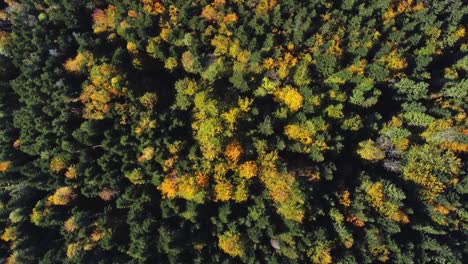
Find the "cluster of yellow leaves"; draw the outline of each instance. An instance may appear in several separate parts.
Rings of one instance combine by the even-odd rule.
[[[262,15],[274,9],[277,3],[277,0],[259,0],[255,8],[258,15]]]
[[[327,53],[328,53],[337,57],[341,56],[343,53],[343,51],[341,47],[340,48],[341,40],[339,36],[339,35],[334,34],[330,41],[330,45],[327,51]]]
[[[65,173],[65,177],[69,179],[75,179],[77,178],[77,174],[76,167],[72,165],[68,167],[66,172]]]
[[[330,264],[332,263],[332,259],[330,250],[331,250],[329,246],[325,243],[321,242],[316,242],[314,247],[307,252],[307,254],[312,262],[312,263],[317,264]]]
[[[81,249],[79,243],[72,243],[67,246],[66,255],[69,259],[70,258],[76,255]]]
[[[112,30],[115,28],[116,18],[116,8],[112,5],[108,5],[108,7],[104,10],[100,9],[96,9],[93,13],[92,15],[94,23],[93,27],[94,29],[94,33],[100,33]]]
[[[384,262],[388,261],[390,259],[389,256],[390,253],[388,248],[384,245],[374,244],[369,244],[369,250],[371,254],[379,260],[379,261]]]
[[[96,242],[102,239],[106,234],[106,232],[102,230],[97,227],[96,227],[91,234],[90,237],[92,241]]]
[[[83,117],[87,119],[92,119],[99,120],[104,118],[105,113],[111,109],[110,103],[113,98],[121,95],[121,91],[125,91],[126,89],[120,86],[122,82],[121,77],[117,74],[119,73],[115,67],[109,64],[104,64],[97,66],[93,66],[91,70],[90,79],[91,83],[85,85],[80,96],[81,101],[85,106]]]
[[[410,149],[406,163],[403,169],[403,178],[413,182],[422,187],[421,193],[423,194],[424,199],[431,201],[438,197],[441,193],[445,191],[451,178],[455,179],[455,177],[459,174],[461,166],[461,160],[455,156],[454,152],[448,151],[444,151],[434,146],[426,145],[422,147],[415,147]],[[449,182],[442,182],[443,177],[438,178],[437,174],[444,174],[449,176]]]
[[[216,182],[214,190],[214,200],[217,201],[227,201],[233,198],[234,186],[229,182],[225,180],[221,180]]]
[[[77,196],[74,192],[72,188],[68,186],[58,188],[53,195],[52,195],[47,198],[47,204],[50,205],[67,205],[70,201],[74,200]]]
[[[301,222],[304,216],[303,202],[304,202],[297,187],[293,173],[281,173],[277,171],[276,162],[278,158],[277,152],[270,152],[268,153],[261,149],[258,162],[259,162],[258,174],[262,182],[265,186],[269,193],[269,195],[277,206],[277,212],[286,219]]]
[[[151,160],[154,156],[154,148],[152,147],[147,147],[142,150],[142,153],[138,159],[138,162],[142,163],[143,162]]]
[[[393,203],[388,201],[384,201],[383,185],[380,181],[376,183],[373,183],[367,188],[366,193],[366,199],[371,205],[376,210],[383,215],[396,222],[407,223],[410,221],[407,215],[399,209],[397,205]]]
[[[397,49],[393,49],[391,52],[379,60],[385,63],[387,63],[386,64],[388,68],[394,71],[400,71],[406,68],[407,67],[407,63],[405,59],[399,55]]]
[[[240,235],[229,231],[227,231],[219,236],[218,239],[218,244],[221,249],[222,250],[229,255],[234,257],[237,256],[243,256],[245,252],[244,253],[245,250],[244,245],[241,240]]]
[[[354,74],[359,75],[363,75],[365,71],[365,68],[367,64],[367,60],[363,59],[361,59],[358,63],[352,64],[352,65],[348,67],[348,70]]]
[[[295,89],[292,86],[288,85],[287,86],[281,89],[277,89],[274,94],[275,98],[282,102],[288,107],[291,112],[296,112],[302,107],[303,103],[303,96]]]
[[[145,113],[141,113],[141,115],[136,127],[134,130],[135,134],[138,135],[142,134],[145,130],[149,129],[156,128],[157,125],[156,120],[151,119],[150,114],[147,112],[143,112]]]
[[[143,7],[146,12],[152,15],[156,15],[161,14],[165,11],[165,8],[162,3],[158,0],[157,1],[153,0],[141,0],[139,1],[143,3]]]
[[[437,119],[430,123],[426,130],[420,135],[427,140],[427,142],[440,145],[445,148],[454,152],[468,152],[468,143],[459,142],[456,140],[467,136],[463,134],[463,129],[459,129],[453,126],[453,121],[450,119]]]
[[[396,17],[396,16],[405,12],[416,12],[421,10],[425,8],[423,3],[419,3],[415,5],[413,5],[413,0],[399,0],[391,3],[386,11],[383,15],[383,18],[384,24],[387,24]]]
[[[133,184],[139,185],[140,184],[144,184],[145,182],[143,173],[142,173],[140,168],[132,170],[130,173],[125,174],[125,177]]]
[[[172,199],[177,197],[192,201],[199,203],[203,203],[204,199],[205,193],[203,189],[207,184],[209,179],[206,175],[198,172],[195,176],[188,175],[184,175],[180,177],[171,174],[165,178],[158,188],[161,192],[164,197]]]
[[[12,164],[11,161],[3,161],[5,162],[0,162],[0,172],[6,172],[11,165]]]
[[[93,61],[93,55],[89,51],[86,51],[82,52],[78,52],[77,56],[75,58],[67,60],[64,65],[65,70],[72,73],[79,73],[84,66],[88,67],[88,68],[92,67]]]
[[[280,79],[284,79],[288,76],[290,71],[293,67],[297,65],[298,61],[298,59],[292,55],[293,54],[289,52],[285,52],[283,57],[280,58],[276,61],[270,58],[265,59],[264,63],[264,67],[267,69],[272,68],[276,68],[278,76]]]
[[[255,162],[256,161],[248,161],[240,165],[239,170],[239,175],[244,178],[249,179],[257,175],[257,166]]]
[[[163,181],[158,188],[161,192],[164,197],[171,198],[175,198],[177,194],[177,179],[174,177],[166,177]]]
[[[313,142],[313,138],[312,140],[313,135],[309,130],[307,127],[301,125],[295,124],[290,124],[285,127],[284,132],[284,133],[289,139],[298,141],[305,145],[311,145]]]
[[[153,109],[155,106],[158,99],[157,95],[156,93],[152,93],[148,92],[139,98],[139,102],[148,110],[153,110]]]
[[[51,161],[49,167],[50,171],[56,173],[58,173],[65,169],[66,167],[65,161],[62,158],[58,157],[53,157]]]
[[[215,100],[208,98],[209,93],[203,91],[195,94],[194,103],[194,112],[193,116],[195,120],[192,124],[192,128],[195,133],[195,137],[200,147],[203,156],[206,160],[211,161],[218,157],[222,149],[221,147],[220,140],[217,136],[223,131],[218,115],[219,111]]]
[[[369,139],[370,140],[364,141],[359,143],[359,148],[357,152],[363,159],[371,161],[377,161],[381,160],[385,158],[385,152],[381,150],[381,149],[377,147],[374,141]]]
[[[78,227],[76,225],[74,216],[70,217],[69,219],[64,222],[64,230],[69,233],[74,232]]]
[[[17,239],[17,235],[15,227],[7,227],[4,231],[4,232],[0,238],[2,240],[6,242],[13,241],[15,241]]]
[[[221,22],[222,21],[224,16],[222,12],[218,11],[213,5],[206,5],[202,10],[201,17],[211,21]]]

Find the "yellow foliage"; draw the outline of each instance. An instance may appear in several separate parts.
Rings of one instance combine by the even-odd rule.
[[[211,5],[206,5],[202,10],[202,12],[200,16],[205,19],[219,22],[223,20],[223,14],[219,12]]]
[[[51,161],[49,167],[51,172],[58,173],[64,169],[66,168],[66,166],[65,162],[62,158],[58,157],[53,157]]]
[[[330,264],[332,263],[332,259],[330,251],[330,247],[324,243],[320,242],[316,242],[314,248],[313,248],[307,252],[307,254],[310,258],[313,264]]]
[[[69,259],[70,258],[76,255],[79,250],[81,249],[79,243],[72,243],[67,246],[66,255]]]
[[[370,243],[369,248],[370,253],[380,261],[383,262],[385,262],[389,260],[389,253],[390,253],[388,249],[385,245],[377,245],[371,244]]]
[[[49,196],[47,200],[48,204],[57,205],[67,205],[71,200],[75,199],[77,195],[76,195],[71,187],[67,186],[59,188],[58,188],[53,195]]]
[[[13,241],[15,241],[17,238],[17,233],[15,227],[7,227],[4,231],[4,232],[0,238],[2,240],[6,242]]]
[[[9,255],[5,261],[5,264],[16,264],[20,262],[17,262],[17,257],[18,253],[16,252],[12,253],[10,256]]]
[[[152,15],[156,15],[161,14],[165,11],[165,9],[162,3],[158,0],[159,1],[151,0],[141,0],[139,1],[143,3],[143,7],[146,12]]]
[[[340,204],[344,206],[345,207],[349,207],[351,205],[351,201],[349,197],[350,197],[350,192],[346,190],[340,194],[339,197]]]
[[[407,63],[406,60],[399,55],[398,54],[396,49],[395,49],[385,56],[386,57],[381,58],[381,61],[385,62],[388,68],[394,71],[400,71],[406,68],[407,67]]]
[[[384,203],[383,200],[384,197],[383,192],[383,186],[381,182],[377,182],[377,183],[371,185],[369,189],[367,190],[367,194],[366,199],[373,207],[377,208],[382,207]]]
[[[253,161],[248,161],[239,166],[239,175],[244,178],[249,179],[257,175],[257,166],[255,162]]]
[[[64,222],[64,230],[69,233],[72,232],[74,232],[78,228],[75,223],[75,219],[73,215],[72,217],[71,217],[67,220]]]
[[[169,33],[170,35],[171,30],[170,26],[168,22],[166,22],[161,28],[161,30],[159,35],[161,38],[163,40],[167,42],[169,38]]]
[[[303,96],[295,89],[291,86],[287,85],[287,86],[281,89],[277,89],[274,94],[277,99],[282,102],[288,107],[291,112],[296,112],[302,107],[303,103]]]
[[[86,51],[84,52],[78,52],[77,56],[73,59],[69,59],[65,62],[64,67],[68,72],[75,73],[79,73],[80,71],[84,66],[91,67],[93,63],[93,56],[90,52]]]
[[[374,141],[370,140],[364,141],[359,143],[359,148],[357,152],[363,159],[371,161],[377,161],[381,160],[385,158],[385,152],[384,152],[375,145]]]
[[[116,14],[116,8],[112,5],[108,5],[107,9],[103,10],[99,9],[96,9],[93,13],[93,19],[94,23],[93,27],[94,29],[94,33],[100,33],[112,30],[115,28]]]
[[[172,5],[170,5],[169,8],[169,17],[173,25],[176,25],[177,24],[178,14],[178,8],[176,6]]]
[[[241,111],[246,112],[248,112],[250,109],[251,104],[253,103],[253,99],[249,99],[248,97],[244,98],[239,98],[238,101],[238,105]]]
[[[256,8],[256,10],[257,14],[262,15],[269,11],[270,11],[275,8],[276,4],[277,4],[277,0],[259,0],[255,8]]]
[[[177,179],[172,177],[166,177],[158,188],[161,192],[164,197],[171,198],[175,198],[177,194]]]
[[[215,56],[219,56],[224,55],[228,52],[229,44],[229,39],[227,36],[221,35],[216,35],[211,41],[211,45],[215,48],[214,53]]]
[[[131,53],[137,53],[138,51],[138,49],[135,43],[133,42],[128,42],[126,46],[127,50]]]
[[[240,235],[229,231],[227,231],[218,237],[218,244],[221,249],[222,250],[229,255],[234,257],[237,256],[243,256],[244,254],[244,246],[240,239]]]
[[[214,192],[215,197],[214,198],[215,201],[227,201],[231,199],[232,199],[233,193],[233,185],[230,183],[226,181],[220,181],[215,184]]]
[[[141,156],[138,158],[138,162],[142,162],[151,160],[154,156],[154,148],[152,147],[147,147],[143,149],[142,152]]]
[[[10,161],[6,161],[4,162],[0,162],[0,172],[6,172],[11,165],[13,163]]]
[[[72,165],[71,167],[70,165],[65,173],[65,177],[69,179],[76,179],[77,176],[77,172],[75,166]]]
[[[461,26],[455,31],[454,36],[457,38],[462,38],[466,35],[466,31],[465,27]]]
[[[106,234],[106,232],[101,230],[100,229],[96,227],[91,234],[90,238],[91,238],[92,241],[96,242],[102,239]]]
[[[246,201],[248,198],[248,189],[245,181],[242,181],[241,183],[236,186],[236,188],[233,199],[234,199],[234,201],[238,202],[238,203]]]
[[[289,139],[298,141],[305,145],[310,145],[313,143],[312,136],[313,136],[308,129],[300,125],[294,124],[290,124],[285,127],[284,132],[284,133]]]

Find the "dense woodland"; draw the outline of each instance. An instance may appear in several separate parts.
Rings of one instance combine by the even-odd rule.
[[[468,180],[467,174],[468,130],[468,1],[462,0],[146,0],[5,0],[0,10],[0,263],[315,263],[468,263]]]

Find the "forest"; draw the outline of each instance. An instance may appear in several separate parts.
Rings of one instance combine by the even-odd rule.
[[[419,263],[462,264],[468,261],[468,0],[20,0],[4,0],[0,5],[0,264],[109,263],[244,263],[257,264],[309,263],[316,264]]]

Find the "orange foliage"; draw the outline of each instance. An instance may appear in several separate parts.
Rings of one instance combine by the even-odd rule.
[[[339,197],[340,204],[341,204],[345,207],[349,207],[351,205],[351,201],[349,197],[350,195],[349,191],[346,190],[340,194]]]
[[[224,153],[226,157],[228,160],[229,161],[233,163],[237,163],[238,162],[243,151],[239,141],[235,140],[233,141],[227,145]]]
[[[10,161],[6,161],[4,162],[0,162],[0,172],[6,172],[11,165],[13,163]]]
[[[347,216],[346,221],[352,223],[354,226],[359,227],[363,227],[365,224],[362,220],[358,219],[355,215],[351,214],[352,215]]]
[[[238,20],[238,18],[236,14],[234,13],[230,13],[232,14],[226,14],[228,15],[224,16],[223,21],[226,23],[233,22],[237,22]]]
[[[71,217],[67,220],[64,223],[64,230],[69,233],[74,232],[78,228],[75,223],[75,219],[73,216]]]
[[[108,188],[105,188],[99,192],[99,196],[102,200],[107,201],[109,201],[113,199],[118,193],[118,192]]]
[[[171,198],[175,198],[177,193],[177,179],[174,177],[166,177],[158,188],[161,192],[164,197]]]
[[[104,10],[100,9],[96,9],[93,13],[92,15],[94,23],[93,27],[94,29],[94,33],[100,33],[112,30],[115,28],[116,16],[116,8],[112,5],[108,5],[107,9]]]

